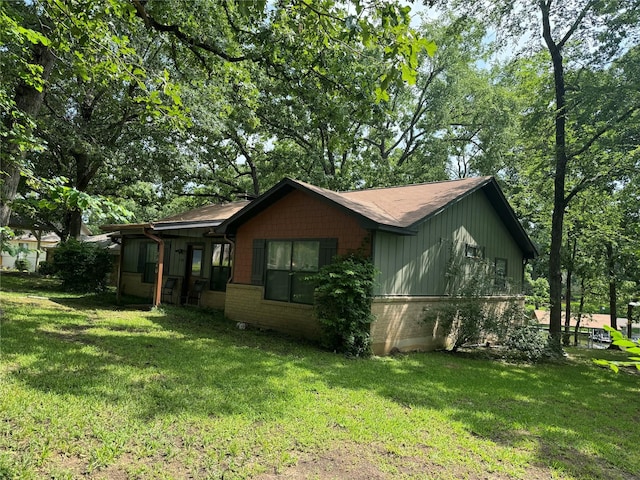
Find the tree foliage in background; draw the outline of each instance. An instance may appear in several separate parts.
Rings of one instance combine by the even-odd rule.
[[[275,137],[272,128],[263,125],[279,122],[278,112],[271,109],[260,114],[260,103],[269,97],[307,99],[310,103],[294,110],[301,117],[323,111],[322,100],[333,97],[327,108],[351,100],[346,87],[359,84],[366,97],[384,97],[390,85],[414,81],[419,57],[424,50],[434,53],[435,45],[419,36],[410,26],[409,8],[389,1],[371,3],[354,0],[346,5],[331,1],[316,4],[293,0],[271,5],[266,2],[138,1],[98,3],[88,10],[82,3],[39,0],[35,2],[4,2],[1,7],[3,35],[0,39],[7,52],[3,57],[3,136],[13,148],[4,149],[2,188],[3,224],[7,223],[12,200],[28,186],[20,183],[20,172],[27,166],[40,178],[67,177],[66,186],[88,194],[110,195],[119,190],[123,180],[158,184],[165,204],[176,193],[199,194],[200,184],[215,184],[206,194],[218,200],[230,200],[242,193],[258,194],[273,181],[268,171],[280,176],[283,170],[265,162],[265,150]],[[75,238],[79,231],[83,210],[76,205],[65,214],[65,227]],[[375,63],[356,83],[351,70],[340,71],[338,65]],[[297,172],[298,165],[284,165],[284,170]],[[192,128],[187,128],[192,120],[199,122]],[[135,193],[126,199],[137,200]]]
[[[562,257],[565,213],[574,198],[590,186],[607,179],[618,179],[630,163],[637,162],[637,148],[620,141],[627,125],[637,123],[640,109],[637,79],[628,75],[635,67],[640,29],[640,1],[607,0],[598,2],[587,0],[522,2],[515,0],[488,5],[477,0],[459,0],[456,5],[472,15],[480,15],[497,28],[502,39],[524,43],[524,54],[545,52],[548,82],[539,84],[544,88],[532,97],[532,105],[542,106],[538,129],[543,128],[542,135],[537,136],[542,142],[532,158],[539,163],[538,170],[547,172],[546,185],[550,182],[553,201],[549,234],[549,257],[548,276],[550,284],[550,346],[561,351]],[[544,95],[551,101],[540,103],[534,100]],[[526,113],[535,113],[535,109],[529,108]]]

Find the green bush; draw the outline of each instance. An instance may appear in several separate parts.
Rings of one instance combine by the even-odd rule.
[[[70,240],[61,244],[55,249],[53,259],[53,268],[56,276],[61,279],[63,289],[71,291],[88,292],[96,292],[105,290],[107,286],[107,276],[111,269],[111,257],[108,251],[96,245],[75,240]]]
[[[327,348],[356,357],[367,356],[371,355],[371,348],[370,327],[374,317],[371,312],[375,269],[370,260],[362,255],[352,254],[341,257],[336,257],[332,263],[323,267],[319,273],[310,278],[317,286],[314,294],[315,304],[314,309],[322,330],[322,344]]]
[[[536,362],[542,358],[546,351],[547,341],[536,325],[518,325],[511,329],[505,343],[511,358],[523,359],[529,362]]]
[[[41,262],[38,268],[38,272],[40,275],[47,276],[54,275],[56,272],[55,265],[51,262],[46,261],[46,262]]]
[[[31,265],[29,261],[27,259],[23,258],[19,258],[15,260],[14,264],[14,268],[19,271],[24,272],[29,271]]]

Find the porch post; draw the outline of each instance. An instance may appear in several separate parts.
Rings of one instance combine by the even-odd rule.
[[[161,302],[161,294],[163,274],[164,250],[164,241],[160,238],[150,233],[145,229],[144,231],[144,235],[156,242],[158,245],[158,258],[157,271],[155,283],[154,296],[154,300],[153,304],[156,308]]]

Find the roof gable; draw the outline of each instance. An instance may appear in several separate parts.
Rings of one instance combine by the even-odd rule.
[[[537,254],[537,250],[518,221],[514,213],[493,177],[480,177],[395,187],[339,192],[321,188],[307,183],[286,178],[250,204],[223,222],[217,230],[222,233],[235,233],[238,227],[293,191],[298,190],[305,192],[355,217],[364,229],[383,230],[405,235],[415,234],[419,224],[480,189],[484,190],[491,203],[500,216],[527,258],[532,258]]]

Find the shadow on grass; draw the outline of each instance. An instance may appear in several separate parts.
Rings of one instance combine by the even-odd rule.
[[[313,385],[320,383],[330,390],[365,391],[389,400],[408,411],[414,408],[438,410],[472,436],[512,448],[535,444],[539,465],[552,465],[577,478],[635,478],[639,473],[637,460],[632,460],[633,445],[640,443],[638,433],[628,427],[640,420],[633,403],[638,393],[637,381],[623,375],[615,376],[594,367],[557,364],[520,366],[460,357],[443,353],[401,355],[390,359],[350,360],[269,332],[239,330],[218,311],[173,307],[137,314],[135,321],[118,323],[89,320],[83,309],[122,310],[128,307],[109,304],[110,296],[71,298],[60,296],[51,299],[74,311],[43,313],[32,319],[3,323],[2,353],[32,356],[35,360],[9,374],[33,388],[62,395],[87,396],[127,407],[142,420],[173,414],[213,417],[247,415],[257,421],[262,418],[289,418],[301,392],[310,406],[314,400]],[[294,392],[282,378],[294,373],[310,386]],[[628,418],[612,418],[611,411]]]

